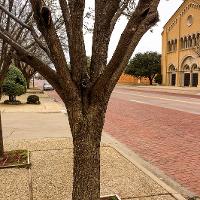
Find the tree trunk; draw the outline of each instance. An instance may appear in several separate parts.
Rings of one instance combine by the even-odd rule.
[[[72,118],[69,117],[70,123],[72,126],[73,143],[74,147],[73,151],[74,155],[73,176],[74,180],[73,181],[73,187],[72,200],[100,200],[100,146],[101,136],[103,125],[105,115],[103,111],[99,114],[95,113],[97,111],[93,111],[93,113],[89,115],[89,114],[85,115],[80,122],[76,121],[75,116],[71,114]]]
[[[3,157],[4,150],[3,147],[3,135],[2,128],[1,115],[1,111],[0,114],[0,158]]]
[[[12,102],[16,101],[16,96],[10,95],[9,96],[9,101]]]
[[[73,175],[74,179],[73,184],[73,190],[72,199],[75,200],[99,200],[100,198],[100,142],[96,141],[95,141],[91,138],[87,138],[81,139],[75,139],[74,142],[74,158]]]
[[[1,100],[3,93],[3,91],[1,83],[0,84],[0,100]]]
[[[27,85],[27,89],[30,89],[30,78],[26,78]]]
[[[154,80],[150,77],[149,76],[150,85],[152,85],[153,81]]]

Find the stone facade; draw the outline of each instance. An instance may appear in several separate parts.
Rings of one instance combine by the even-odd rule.
[[[179,8],[169,20],[166,24],[163,29],[162,36],[162,67],[163,85],[180,86],[180,87],[185,86],[196,87],[200,86],[200,19],[200,0],[185,0]]]

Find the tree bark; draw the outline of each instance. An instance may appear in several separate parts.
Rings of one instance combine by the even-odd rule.
[[[80,116],[79,114],[74,117],[75,113],[73,110],[73,118],[71,118],[69,113],[69,120],[72,132],[74,149],[73,150],[74,155],[73,176],[73,187],[72,200],[100,200],[100,149],[101,135],[103,127],[105,115],[103,109],[99,106],[98,110],[91,109],[91,112],[87,112],[86,114],[82,115],[82,110]]]
[[[10,95],[9,97],[9,101],[12,102],[16,101],[16,96]]]
[[[30,78],[27,78],[26,76],[27,88],[28,89],[30,89]]]
[[[100,141],[94,141],[91,137],[90,139],[89,135],[84,138],[76,139],[74,139],[74,156],[73,177],[74,178],[73,185],[73,190],[72,199],[75,200],[99,200],[100,198]],[[91,132],[95,131],[94,128],[91,128],[90,131]],[[82,133],[85,134],[89,134],[87,133]]]
[[[3,157],[4,150],[3,145],[3,135],[2,128],[1,115],[1,111],[0,114],[0,158]]]
[[[150,77],[149,76],[150,85],[152,85],[153,81],[154,80]]]

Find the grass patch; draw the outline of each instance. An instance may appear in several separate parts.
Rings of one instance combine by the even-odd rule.
[[[0,169],[4,168],[19,167],[28,167],[30,166],[29,157],[29,151],[27,150],[12,150],[14,151],[10,151],[4,152],[4,154],[2,158],[0,158]]]

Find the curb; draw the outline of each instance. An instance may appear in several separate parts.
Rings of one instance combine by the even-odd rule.
[[[116,139],[109,135],[105,132],[103,132],[102,138],[102,142],[103,142],[109,145],[115,149],[123,156],[132,163],[139,169],[145,173],[148,176],[162,187],[172,195],[175,199],[180,200],[186,200],[186,198],[190,198],[195,196],[194,194],[190,192],[186,189],[182,187],[177,183],[170,178],[165,175],[161,172],[157,172],[161,170],[158,170],[158,169],[142,159],[142,158],[135,153],[124,145],[116,140]]]

